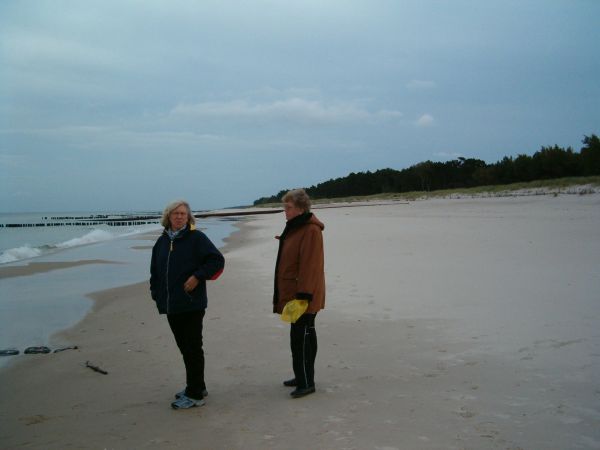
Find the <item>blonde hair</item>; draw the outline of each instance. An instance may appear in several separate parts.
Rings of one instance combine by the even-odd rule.
[[[191,225],[195,224],[195,219],[192,213],[189,205],[186,201],[182,200],[176,200],[167,205],[164,210],[162,216],[160,224],[165,228],[169,228],[170,224],[169,217],[172,211],[173,211],[181,206],[185,206],[187,210],[188,214],[188,218],[187,223]]]
[[[282,198],[282,202],[286,203],[291,202],[297,207],[301,209],[305,212],[310,212],[311,203],[310,199],[308,195],[304,189],[294,189],[287,192]]]

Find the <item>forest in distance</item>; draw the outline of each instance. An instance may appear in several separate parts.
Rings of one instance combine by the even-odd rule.
[[[543,147],[532,155],[520,154],[516,157],[505,157],[496,163],[490,164],[478,159],[461,157],[457,159],[444,162],[425,161],[401,170],[387,168],[374,171],[351,173],[344,177],[333,179],[305,188],[309,196],[314,199],[335,198],[354,196],[365,196],[386,193],[400,193],[418,191],[430,191],[516,183],[559,178],[600,175],[600,139],[596,134],[584,137],[580,151],[576,153],[571,147],[565,148],[557,146]],[[290,189],[285,189],[270,197],[263,197],[254,201],[254,205],[280,202],[281,197]]]

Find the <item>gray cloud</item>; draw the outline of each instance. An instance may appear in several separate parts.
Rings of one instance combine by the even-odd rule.
[[[433,125],[435,121],[432,115],[428,114],[423,114],[416,120],[415,125],[419,127],[428,127]]]
[[[221,102],[211,102],[192,104],[179,104],[170,113],[175,116],[184,116],[235,119],[266,119],[276,121],[280,120],[305,123],[347,123],[376,120],[384,118],[396,118],[401,117],[401,113],[397,111],[382,110],[373,113],[361,107],[348,103],[336,103],[327,105],[319,101],[295,98],[274,101],[266,103],[250,103],[244,100]]]

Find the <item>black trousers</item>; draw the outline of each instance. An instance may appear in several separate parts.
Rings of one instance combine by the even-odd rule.
[[[314,387],[314,367],[317,351],[317,337],[315,327],[315,322],[316,314],[309,314],[305,313],[295,323],[291,324],[290,335],[290,343],[292,355],[293,369],[298,388]]]
[[[175,338],[178,347],[182,354],[186,370],[186,395],[194,399],[203,399],[202,391],[206,389],[204,377],[204,372],[205,362],[203,348],[203,319],[205,314],[205,310],[200,310],[176,314],[171,314],[167,315],[168,322]]]

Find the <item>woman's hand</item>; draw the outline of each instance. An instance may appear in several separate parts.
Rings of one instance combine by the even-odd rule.
[[[188,293],[194,290],[197,286],[199,282],[199,280],[193,275],[191,275],[186,281],[184,284],[184,291]]]

